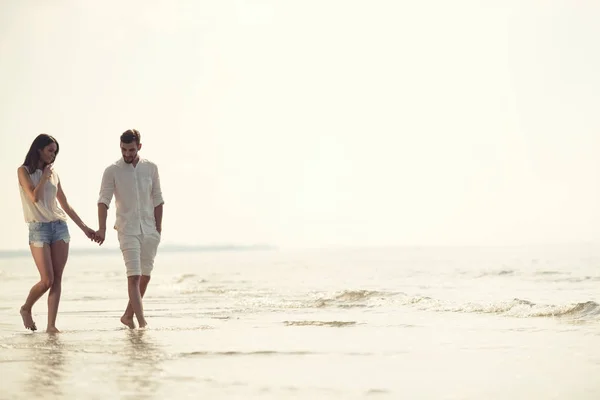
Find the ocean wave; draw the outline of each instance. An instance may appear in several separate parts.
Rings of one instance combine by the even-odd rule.
[[[401,293],[377,291],[363,290],[347,290],[338,293],[330,297],[321,298],[316,300],[314,306],[320,308],[334,306],[341,308],[363,307],[367,306],[363,303],[373,299],[384,300],[387,298],[392,297]]]
[[[337,355],[361,357],[367,357],[375,355],[377,353],[367,352],[326,352],[297,350],[298,351],[290,350],[291,351],[272,350],[238,351],[234,350],[226,351],[196,351],[177,353],[172,355],[173,359],[181,358],[215,356],[288,356]],[[382,355],[391,355],[393,356],[406,354],[406,352],[392,352],[382,353]]]
[[[328,307],[343,308],[374,307],[396,305],[410,307],[425,311],[465,313],[495,314],[521,318],[540,317],[557,317],[586,320],[591,319],[600,319],[600,304],[593,301],[563,304],[540,304],[524,299],[514,298],[513,300],[488,303],[466,302],[455,302],[418,295],[409,295],[405,293],[362,290],[354,290],[350,291],[344,291],[329,297],[320,298],[307,307],[320,308]]]
[[[212,294],[221,294],[234,293],[239,291],[233,288],[228,288],[221,286],[212,286],[208,287],[198,286],[191,287],[179,289],[179,293],[189,295]]]
[[[593,301],[565,304],[561,305],[543,304],[539,304],[526,300],[516,298],[510,301],[483,304],[470,302],[457,304],[428,298],[418,297],[405,299],[404,303],[407,305],[417,305],[417,308],[425,310],[441,312],[474,313],[491,314],[495,314],[521,318],[546,317],[561,317],[575,319],[600,319],[600,305]]]
[[[600,275],[593,276],[587,275],[576,275],[569,271],[546,270],[528,271],[508,269],[497,269],[475,272],[473,276],[471,272],[464,272],[460,275],[472,276],[476,278],[523,278],[548,282],[554,282],[577,283],[587,281],[600,281]]]
[[[337,327],[345,327],[349,326],[356,325],[356,321],[284,321],[285,326],[316,326]]]
[[[505,276],[514,275],[516,271],[509,269],[503,269],[501,270],[497,270],[487,271],[481,274],[480,277],[499,276]]]
[[[260,356],[283,355],[305,355],[318,354],[313,352],[303,351],[290,351],[286,352],[267,350],[259,350],[257,351],[246,351],[248,352],[240,351],[196,351],[184,353],[180,353],[177,357],[191,357],[214,356]]]
[[[600,276],[581,276],[579,277],[573,277],[561,278],[553,279],[550,281],[555,282],[562,282],[577,283],[589,281],[593,282],[597,282],[600,281]]]
[[[205,283],[208,281],[204,279],[198,279],[198,275],[194,274],[183,274],[173,278],[174,282],[177,284],[183,283],[183,282],[192,280],[196,279],[197,283]]]
[[[81,296],[83,297],[78,297],[74,298],[74,300],[81,301],[99,301],[108,300],[108,298],[107,297],[93,296]]]

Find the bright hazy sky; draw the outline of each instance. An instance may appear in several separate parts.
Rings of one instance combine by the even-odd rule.
[[[43,132],[56,136],[62,149],[55,165],[70,203],[90,226],[97,227],[96,204],[103,169],[120,157],[118,135],[132,127],[142,132],[142,156],[158,163],[165,201],[163,244],[270,244],[282,246],[507,244],[586,241],[600,242],[600,23],[600,3],[595,1],[459,0],[399,1],[304,0],[208,1],[0,1],[0,179],[7,189],[1,199],[0,249],[27,249],[27,228],[21,210],[16,171],[35,136]],[[80,230],[71,222],[72,246],[92,247]],[[110,231],[106,246],[117,246],[116,233]],[[114,221],[114,208],[110,208],[109,225]]]

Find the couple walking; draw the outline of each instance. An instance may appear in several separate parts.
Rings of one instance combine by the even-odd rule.
[[[102,245],[106,236],[106,225],[108,209],[114,195],[116,207],[116,221],[115,226],[127,273],[129,302],[121,319],[122,323],[131,329],[135,328],[134,315],[141,329],[147,325],[144,315],[142,300],[149,282],[157,249],[161,239],[163,202],[158,169],[155,164],[140,157],[138,153],[142,146],[139,131],[131,129],[124,132],[120,138],[121,158],[104,170],[98,202],[98,230],[94,231],[83,222],[68,201],[57,173],[53,166],[59,151],[57,139],[45,134],[38,135],[31,145],[24,162],[18,169],[19,186],[25,220],[29,226],[29,245],[41,279],[32,287],[20,311],[26,329],[38,330],[31,314],[33,305],[48,291],[48,309],[47,332],[57,334],[56,321],[60,301],[62,276],[68,257],[70,236],[67,224],[67,216],[80,228],[89,239]]]

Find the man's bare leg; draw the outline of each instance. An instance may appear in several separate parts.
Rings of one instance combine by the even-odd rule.
[[[22,317],[25,328],[33,331],[37,330],[36,324],[33,320],[31,311],[33,306],[53,284],[54,276],[50,247],[46,244],[42,247],[30,246],[31,252],[40,275],[40,281],[33,286],[30,291],[25,303],[20,309],[20,313]]]
[[[144,328],[147,324],[145,320],[143,312],[142,297],[140,291],[140,275],[128,276],[128,287],[129,301],[131,304],[134,313],[137,319],[140,328]]]
[[[125,325],[132,329],[136,328],[134,321],[134,310],[132,306],[131,301],[129,301],[125,311],[121,318],[121,322]],[[139,288],[141,298],[143,298],[145,294],[148,284],[150,280],[150,276],[142,275],[140,279]]]

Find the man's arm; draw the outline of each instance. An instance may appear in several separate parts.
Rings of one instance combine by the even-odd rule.
[[[108,206],[103,203],[98,203],[98,216],[99,228],[95,235],[96,236],[96,240],[100,245],[104,242],[106,233],[106,226],[107,214]]]
[[[152,190],[151,194],[153,202],[154,208],[154,215],[156,224],[156,228],[159,233],[163,232],[162,231],[162,225],[163,209],[164,201],[162,196],[162,192],[160,182],[160,178],[157,166],[152,177]]]
[[[115,186],[114,177],[109,166],[105,171],[103,175],[98,203],[98,222],[99,228],[96,234],[96,240],[100,245],[104,242],[106,231],[107,211],[114,195]]]
[[[162,231],[162,226],[163,208],[163,204],[159,204],[161,205],[155,207],[154,210],[154,215],[156,223],[156,228],[159,233],[159,235]]]

